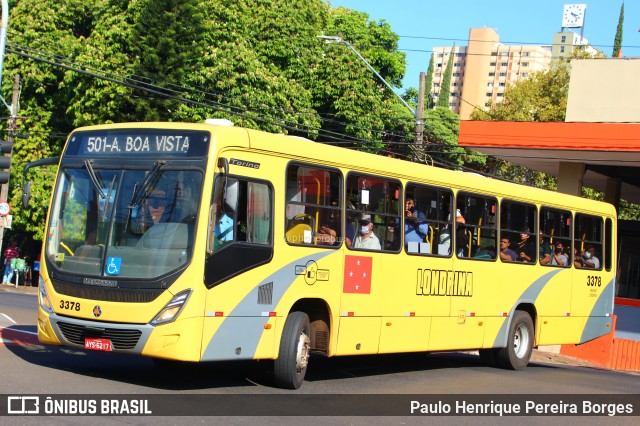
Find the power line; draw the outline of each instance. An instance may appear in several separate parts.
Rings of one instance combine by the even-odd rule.
[[[218,111],[227,113],[247,119],[278,126],[293,131],[299,131],[312,132],[317,131],[321,133],[326,137],[341,138],[353,138],[347,135],[308,126],[294,127],[283,123],[279,123],[256,115],[251,115],[241,111],[241,108],[210,101],[209,103],[199,101],[176,95],[177,91],[127,78],[120,78],[103,75],[91,71],[56,62],[54,60],[42,58],[25,52],[19,51],[9,47],[7,51],[33,60],[55,66],[89,76],[125,86],[134,89],[139,90],[167,99],[177,100],[189,104],[209,108]]]
[[[110,74],[103,71],[72,62],[66,58],[54,55],[47,55],[54,60],[40,57],[10,47],[8,51],[23,57],[85,75],[125,86],[133,89],[142,91],[166,99],[170,99],[227,113],[249,119],[279,126],[294,131],[318,131],[319,134],[339,142],[325,142],[329,144],[347,144],[358,149],[376,150],[380,153],[387,153],[411,159],[405,154],[396,152],[383,148],[385,145],[408,146],[413,146],[415,142],[389,141],[372,141],[308,126],[294,127],[263,118],[237,111],[230,111],[232,106],[216,102],[209,103],[193,100],[177,95],[178,91],[162,87],[136,79],[116,76],[103,75],[99,73]],[[424,152],[441,155],[467,155],[466,148],[460,147],[464,152],[446,152],[456,146],[429,143],[424,146],[436,146],[444,150]],[[477,172],[477,170],[439,159],[433,163],[447,168],[460,169]],[[405,136],[401,133],[398,134],[379,131],[388,136]],[[55,59],[73,64],[69,65],[54,61]],[[178,86],[182,89],[192,89],[187,87]],[[29,51],[30,49],[22,47],[23,50]]]
[[[126,77],[122,77],[84,64],[79,64],[67,58],[35,50],[27,47],[11,44],[10,52],[52,65],[58,65],[77,72],[123,85],[138,90],[143,90],[158,97],[194,104],[194,100],[185,98],[181,95],[186,91],[206,96],[212,94],[199,88],[178,85],[171,83],[164,83],[162,87],[153,80],[134,75]],[[224,103],[207,99],[198,105],[212,108],[212,109],[278,126],[294,131],[300,131],[312,133],[317,132],[321,136],[334,139],[350,139],[354,141],[372,142],[352,136],[334,132],[317,127],[305,125],[285,119],[281,120],[286,124],[294,123],[295,126],[287,125],[260,117],[262,112]],[[387,132],[383,129],[367,129],[342,121],[324,118],[325,114],[318,114],[319,118],[326,123],[347,126],[375,134],[383,134]],[[295,115],[312,115],[312,112],[298,112],[267,106],[264,108]],[[396,119],[400,117],[391,116],[382,118]],[[258,115],[247,115],[246,112],[252,112]],[[220,93],[224,97],[230,97]]]
[[[404,35],[400,35],[397,37],[404,38],[415,39],[436,40],[458,42],[481,42],[494,43],[506,45],[527,45],[552,46],[555,44],[545,43],[531,42],[509,41],[505,41],[501,40],[497,42],[489,40],[473,39],[446,38],[440,37],[418,36]],[[624,45],[620,47],[623,49],[631,49],[640,48],[640,46],[628,45]],[[600,45],[588,44],[593,47],[612,48],[614,45]],[[583,39],[586,37],[580,37]]]

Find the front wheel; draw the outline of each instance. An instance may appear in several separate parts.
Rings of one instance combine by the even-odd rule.
[[[292,389],[297,389],[302,385],[307,368],[310,352],[311,345],[310,340],[310,323],[307,314],[300,312],[291,312],[287,317],[283,331],[279,349],[279,354],[274,364],[274,374],[276,385],[283,388]]]
[[[508,339],[506,348],[500,348],[497,355],[497,359],[500,366],[505,369],[520,370],[524,369],[527,365],[530,359],[533,347],[534,335],[533,322],[530,316],[527,312],[517,310],[515,313],[509,329]]]

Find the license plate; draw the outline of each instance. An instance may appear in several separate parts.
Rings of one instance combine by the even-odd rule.
[[[106,351],[112,351],[112,346],[111,341],[107,339],[97,338],[85,338],[84,348],[89,350]]]

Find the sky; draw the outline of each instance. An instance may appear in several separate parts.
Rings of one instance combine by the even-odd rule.
[[[587,4],[583,35],[591,45],[611,56],[619,17],[622,0],[528,0],[439,0],[329,0],[333,7],[341,6],[367,13],[370,20],[376,21],[384,20],[389,23],[393,32],[400,36],[399,50],[407,56],[407,67],[402,89],[418,88],[419,72],[426,72],[433,47],[458,45],[466,47],[470,29],[486,27],[495,29],[502,43],[507,45],[530,44],[551,45],[554,33],[561,31],[563,9],[565,4]],[[640,0],[626,0],[625,5],[622,50],[623,57],[640,57]]]

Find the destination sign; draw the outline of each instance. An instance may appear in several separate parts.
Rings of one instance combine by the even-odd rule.
[[[109,157],[113,156],[150,157],[156,158],[169,157],[200,157],[207,156],[210,133],[205,131],[191,131],[175,129],[141,129],[126,129],[95,131],[79,131],[72,134],[67,145],[66,155],[74,155],[92,157]]]

